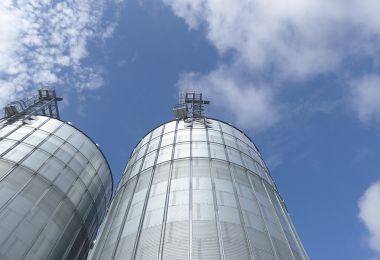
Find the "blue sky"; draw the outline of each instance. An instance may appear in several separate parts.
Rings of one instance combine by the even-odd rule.
[[[38,0],[2,0],[0,4],[0,105],[21,97],[40,87],[54,85],[65,100],[61,105],[61,117],[72,122],[99,143],[110,163],[117,183],[131,151],[143,135],[159,124],[172,119],[171,108],[180,89],[190,88],[202,91],[211,101],[207,114],[231,123],[242,129],[255,141],[269,167],[289,210],[296,227],[311,259],[380,259],[380,169],[378,156],[380,152],[380,58],[379,45],[380,33],[379,2],[374,0],[331,1],[303,0],[280,1],[272,0],[239,0],[235,1],[197,0],[128,0],[76,0],[60,1]]]

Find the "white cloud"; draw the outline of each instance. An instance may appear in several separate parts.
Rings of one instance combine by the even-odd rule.
[[[358,204],[359,206],[359,219],[364,223],[367,228],[369,232],[369,237],[368,244],[371,249],[376,252],[378,258],[380,258],[380,198],[380,180],[379,182],[374,183],[368,188],[360,199]]]
[[[186,74],[182,76],[179,84],[181,87],[185,87],[202,91],[207,97],[212,97],[213,107],[217,107],[221,111],[231,113],[233,117],[237,119],[238,123],[244,125],[248,125],[258,130],[271,126],[277,122],[279,115],[277,110],[273,103],[273,94],[270,89],[264,86],[252,85],[252,83],[241,80],[238,75],[233,75],[228,68],[221,67],[207,75],[202,75],[191,73]]]
[[[20,12],[10,9],[11,3],[9,0],[5,0],[0,3],[0,71],[4,73],[8,73],[10,67],[12,67],[12,60],[14,59],[13,55],[19,46],[18,38],[23,27],[23,22]]]
[[[367,123],[374,121],[380,121],[380,76],[375,74],[369,74],[351,81],[350,86],[351,84],[351,102],[358,117],[362,122]]]
[[[306,81],[325,74],[333,75],[337,77],[346,73],[350,74],[354,73],[347,64],[366,58],[373,63],[380,58],[377,40],[380,36],[380,18],[377,12],[380,7],[380,2],[376,0],[354,0],[350,1],[340,0],[323,1],[317,0],[292,0],[288,1],[270,0],[239,0],[235,1],[209,0],[162,0],[166,5],[170,6],[175,15],[184,19],[190,29],[200,29],[205,32],[209,42],[215,46],[221,58],[221,64],[214,70],[217,74],[222,69],[238,76],[232,78],[236,81],[234,86],[238,86],[239,81],[264,83],[267,93],[272,96],[272,105],[266,107],[268,113],[273,113],[272,109],[279,109],[280,101],[273,98],[284,91],[283,86]],[[257,91],[256,83],[241,88],[240,101],[248,105],[250,97],[246,97],[247,87]],[[257,116],[262,110],[262,106],[256,110],[252,107]],[[203,77],[214,77],[216,73],[212,72]],[[268,95],[263,95],[265,104]],[[249,124],[245,126],[256,127]]]
[[[11,100],[20,97],[33,89],[50,86],[66,86],[78,89],[94,89],[99,87],[105,82],[102,78],[102,70],[91,66],[84,62],[89,55],[88,42],[95,39],[102,39],[104,34],[105,29],[108,37],[114,32],[106,28],[110,22],[115,29],[117,23],[109,12],[106,19],[105,12],[111,7],[120,12],[115,6],[120,4],[124,1],[92,0],[71,0],[61,1],[39,0],[0,0],[0,77],[1,81],[0,88],[0,108]]]
[[[112,23],[108,25],[102,34],[102,39],[104,40],[111,37],[114,34],[115,28],[117,25],[116,23]]]

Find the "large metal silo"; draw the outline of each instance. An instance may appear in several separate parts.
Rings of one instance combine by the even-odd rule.
[[[146,135],[134,149],[119,185],[112,203],[102,231],[89,258],[94,259],[213,259],[267,259],[300,260],[308,257],[291,221],[289,215],[265,164],[258,150],[251,140],[239,129],[221,121],[202,117],[200,112],[190,116],[185,106],[175,108],[182,111],[176,111],[177,119],[159,126]]]
[[[21,113],[15,109],[16,113],[3,120],[0,129],[0,259],[8,260],[27,259],[84,259],[87,254],[108,206],[112,195],[112,178],[107,161],[95,143],[75,127],[52,117],[30,114],[31,110]]]

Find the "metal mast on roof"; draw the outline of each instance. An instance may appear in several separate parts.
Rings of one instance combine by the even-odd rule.
[[[190,122],[196,121],[201,122],[207,125],[205,118],[205,105],[210,104],[210,101],[203,99],[202,93],[198,93],[194,91],[187,91],[180,94],[178,99],[178,103],[173,108],[173,113],[176,119],[185,119],[185,121]]]
[[[186,91],[188,92],[181,93],[179,96],[178,104],[175,105],[173,109],[174,116],[178,119],[193,118],[204,118],[205,109],[205,105],[210,104],[210,101],[206,100],[203,100],[203,98],[202,93],[198,93],[194,91]]]
[[[56,94],[55,89],[40,89],[37,94],[18,101],[12,102],[4,107],[4,118],[0,119],[0,127],[6,124],[22,119],[24,123],[30,123],[30,119],[33,119],[35,115],[42,115],[60,119],[59,112],[57,102],[62,101],[62,97],[57,97]]]

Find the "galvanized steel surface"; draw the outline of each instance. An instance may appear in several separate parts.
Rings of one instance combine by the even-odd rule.
[[[19,120],[0,129],[0,259],[16,260],[21,259],[85,259],[91,243],[104,216],[112,194],[112,178],[108,164],[101,152],[91,140],[77,129],[59,120],[42,116],[37,116],[28,125]]]
[[[263,161],[259,152],[247,136],[233,126],[217,120],[207,119],[207,125],[201,121],[186,122],[182,120],[169,122],[155,129],[143,138],[133,151],[110,208],[103,230],[90,255],[89,259],[285,259],[309,259],[296,233],[285,206]]]

